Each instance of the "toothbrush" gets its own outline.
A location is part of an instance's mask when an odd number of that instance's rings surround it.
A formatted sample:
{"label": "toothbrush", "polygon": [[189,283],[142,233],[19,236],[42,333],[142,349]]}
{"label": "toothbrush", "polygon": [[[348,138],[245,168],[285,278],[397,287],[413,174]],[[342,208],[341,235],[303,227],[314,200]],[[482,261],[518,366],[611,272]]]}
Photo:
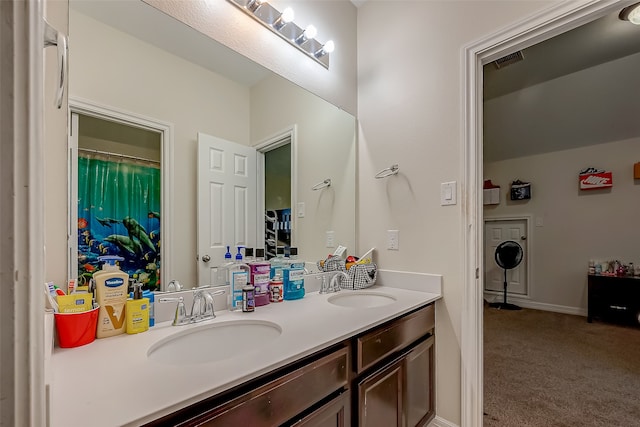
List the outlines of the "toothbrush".
{"label": "toothbrush", "polygon": [[363,255],[360,258],[357,262],[356,264],[364,264],[367,259],[367,256],[371,255],[372,253],[375,249],[375,247],[373,247],[369,250]]}
{"label": "toothbrush", "polygon": [[[54,311],[54,312],[58,312],[59,308],[55,296],[54,298],[55,292],[55,290],[53,286],[54,286],[52,282],[48,282],[44,284],[45,288],[45,295],[47,296],[49,303]],[[53,289],[54,294],[51,293],[52,289]]]}

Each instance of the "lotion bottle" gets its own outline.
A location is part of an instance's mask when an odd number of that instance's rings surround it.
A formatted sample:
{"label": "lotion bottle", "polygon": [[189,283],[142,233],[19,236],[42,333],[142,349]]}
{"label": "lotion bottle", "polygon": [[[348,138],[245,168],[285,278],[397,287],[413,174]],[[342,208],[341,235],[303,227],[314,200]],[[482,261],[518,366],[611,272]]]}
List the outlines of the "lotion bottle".
{"label": "lotion bottle", "polygon": [[229,267],[234,264],[232,260],[232,256],[230,252],[230,246],[227,246],[227,251],[224,256],[224,262],[218,267],[217,272],[217,281],[216,285],[220,286],[229,285]]}
{"label": "lotion bottle", "polygon": [[97,339],[116,335],[124,333],[126,328],[126,305],[128,294],[128,274],[124,272],[117,266],[116,261],[122,261],[124,258],[117,256],[103,256],[98,259],[104,262],[102,269],[93,275],[93,279],[95,283],[96,299],[99,306],[99,311],[96,334]]}

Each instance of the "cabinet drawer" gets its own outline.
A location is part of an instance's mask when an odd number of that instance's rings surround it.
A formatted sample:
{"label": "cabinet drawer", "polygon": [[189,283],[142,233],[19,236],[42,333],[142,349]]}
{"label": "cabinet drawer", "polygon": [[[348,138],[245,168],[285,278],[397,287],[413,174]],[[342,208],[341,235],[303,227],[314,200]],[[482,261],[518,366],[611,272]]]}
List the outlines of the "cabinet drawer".
{"label": "cabinet drawer", "polygon": [[435,325],[435,312],[434,305],[431,304],[415,312],[389,324],[381,327],[356,339],[356,373],[360,373],[373,365],[387,356],[405,347],[421,337],[432,331]]}
{"label": "cabinet drawer", "polygon": [[202,426],[249,426],[254,427],[279,425],[295,416],[337,390],[347,385],[348,375],[347,368],[349,360],[349,348],[345,347],[320,359],[281,377],[206,413],[196,419],[192,419],[187,425]]}

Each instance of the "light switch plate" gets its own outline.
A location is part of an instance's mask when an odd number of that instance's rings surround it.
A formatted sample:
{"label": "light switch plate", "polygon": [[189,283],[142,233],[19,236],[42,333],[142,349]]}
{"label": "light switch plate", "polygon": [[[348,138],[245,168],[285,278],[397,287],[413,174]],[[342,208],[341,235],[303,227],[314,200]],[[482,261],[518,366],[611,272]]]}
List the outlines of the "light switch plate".
{"label": "light switch plate", "polygon": [[298,202],[297,205],[297,217],[300,218],[304,218],[305,214],[305,203],[303,202]]}
{"label": "light switch plate", "polygon": [[326,234],[326,245],[324,245],[328,248],[334,248],[335,246],[335,232],[333,231],[327,231]]}
{"label": "light switch plate", "polygon": [[453,181],[451,182],[447,182],[441,183],[441,206],[450,205],[455,205],[457,202],[457,194],[456,187],[457,181]]}
{"label": "light switch plate", "polygon": [[399,250],[399,231],[397,230],[388,230],[387,233],[388,240],[387,245],[387,249],[390,250]]}

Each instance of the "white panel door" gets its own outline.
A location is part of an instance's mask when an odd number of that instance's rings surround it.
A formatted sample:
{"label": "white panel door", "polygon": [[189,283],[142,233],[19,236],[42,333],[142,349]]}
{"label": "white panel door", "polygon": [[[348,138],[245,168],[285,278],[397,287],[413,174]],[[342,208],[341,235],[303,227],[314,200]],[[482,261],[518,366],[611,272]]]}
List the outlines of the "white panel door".
{"label": "white panel door", "polygon": [[256,150],[250,147],[228,141],[198,132],[198,181],[197,188],[198,202],[197,232],[198,260],[198,285],[219,285],[215,280],[217,268],[223,261],[227,246],[231,246],[231,251],[234,256],[237,251],[236,246],[244,246],[255,247],[257,232],[257,160]]}
{"label": "white panel door", "polygon": [[497,246],[501,243],[508,240],[512,240],[518,243],[523,249],[523,261],[515,268],[507,271],[507,293],[517,295],[528,295],[527,270],[527,228],[525,219],[512,220],[485,221],[484,246],[485,269],[484,286],[484,290],[497,291],[503,292],[504,286],[504,269],[500,268],[495,260],[495,251]]}

